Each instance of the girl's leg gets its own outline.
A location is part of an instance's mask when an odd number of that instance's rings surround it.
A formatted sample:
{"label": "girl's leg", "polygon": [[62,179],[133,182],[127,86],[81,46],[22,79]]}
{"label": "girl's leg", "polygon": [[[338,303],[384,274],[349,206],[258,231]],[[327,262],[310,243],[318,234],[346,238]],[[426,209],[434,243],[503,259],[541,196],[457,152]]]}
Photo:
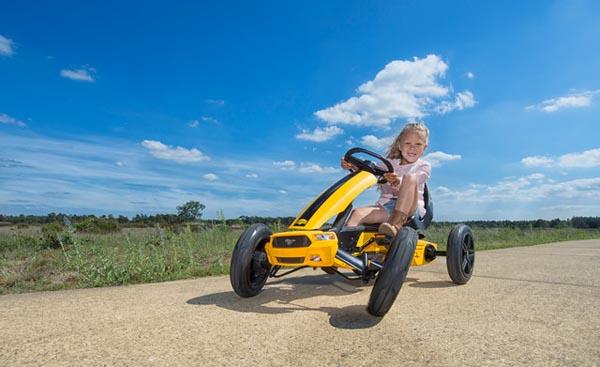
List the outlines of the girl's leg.
{"label": "girl's leg", "polygon": [[383,208],[377,207],[361,207],[353,210],[351,215],[349,219],[346,224],[346,226],[357,226],[364,223],[381,223],[387,219],[387,212]]}
{"label": "girl's leg", "polygon": [[403,176],[401,185],[400,185],[398,198],[393,212],[388,219],[386,223],[382,223],[379,228],[380,232],[393,237],[395,236],[398,230],[406,221],[411,214],[415,212],[418,201],[417,181],[415,176],[411,174],[408,174]]}

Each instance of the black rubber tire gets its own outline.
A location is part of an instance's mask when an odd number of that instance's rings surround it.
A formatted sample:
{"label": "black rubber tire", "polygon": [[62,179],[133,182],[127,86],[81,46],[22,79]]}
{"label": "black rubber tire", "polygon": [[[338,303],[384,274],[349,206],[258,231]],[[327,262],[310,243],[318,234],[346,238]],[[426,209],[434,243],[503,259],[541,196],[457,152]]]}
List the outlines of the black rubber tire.
{"label": "black rubber tire", "polygon": [[474,270],[475,256],[475,241],[470,227],[464,224],[457,224],[451,231],[448,237],[446,263],[449,276],[454,283],[459,285],[466,284],[470,279]]}
{"label": "black rubber tire", "polygon": [[418,238],[417,232],[413,228],[407,227],[403,227],[397,234],[391,244],[382,269],[377,276],[374,286],[371,292],[367,309],[370,314],[374,316],[383,317],[390,309],[398,295],[412,262]]}
{"label": "black rubber tire", "polygon": [[254,224],[244,231],[238,240],[233,251],[230,269],[230,280],[235,293],[242,297],[252,297],[257,295],[261,291],[265,284],[270,272],[271,266],[268,262],[264,248],[270,237],[273,233],[267,225],[260,224]]}

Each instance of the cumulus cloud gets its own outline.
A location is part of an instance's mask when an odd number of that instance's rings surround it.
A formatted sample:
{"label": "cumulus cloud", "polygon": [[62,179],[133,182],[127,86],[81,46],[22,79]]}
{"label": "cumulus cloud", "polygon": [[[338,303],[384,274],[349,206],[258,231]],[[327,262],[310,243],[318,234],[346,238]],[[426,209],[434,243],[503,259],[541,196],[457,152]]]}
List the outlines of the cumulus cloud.
{"label": "cumulus cloud", "polygon": [[59,72],[62,77],[77,81],[92,82],[96,82],[93,76],[96,72],[96,68],[87,67],[77,69],[63,69]]}
{"label": "cumulus cloud", "polygon": [[469,71],[469,72],[466,73],[466,77],[469,79],[473,79],[475,78],[475,74],[474,73]]}
{"label": "cumulus cloud", "polygon": [[423,156],[423,159],[429,162],[432,166],[433,167],[437,167],[441,166],[442,162],[449,161],[459,160],[461,159],[461,155],[454,155],[446,153],[440,151],[436,151]]}
{"label": "cumulus cloud", "polygon": [[521,161],[525,166],[532,167],[547,167],[558,166],[564,168],[591,168],[600,166],[600,148],[596,148],[579,153],[578,152],[565,154],[556,158],[541,156],[535,156],[523,158]]}
{"label": "cumulus cloud", "polygon": [[10,56],[14,55],[14,43],[12,40],[0,35],[0,55],[6,56]]}
{"label": "cumulus cloud", "polygon": [[445,202],[452,201],[462,203],[469,202],[473,203],[516,202],[531,202],[550,198],[557,199],[589,199],[596,200],[600,195],[600,177],[588,178],[559,182],[545,178],[542,174],[537,173],[528,176],[504,179],[494,184],[488,185],[471,185],[467,188],[460,190],[452,190],[445,187],[438,187],[433,190],[434,196],[438,202]]}
{"label": "cumulus cloud", "polygon": [[538,104],[527,106],[525,110],[539,110],[550,113],[558,111],[565,108],[579,108],[591,106],[591,102],[594,95],[600,92],[600,90],[595,90],[593,91],[586,91],[579,93],[574,93],[546,100]]}
{"label": "cumulus cloud", "polygon": [[550,167],[554,163],[554,159],[544,156],[529,156],[531,157],[526,157],[521,160],[521,163],[528,167]]}
{"label": "cumulus cloud", "polygon": [[180,163],[191,163],[209,160],[210,158],[195,148],[189,149],[183,148],[178,146],[174,148],[164,144],[159,141],[149,140],[145,140],[140,144],[148,149],[151,155],[159,159],[170,160]]}
{"label": "cumulus cloud", "polygon": [[197,120],[193,120],[189,122],[188,125],[191,128],[197,128],[199,126],[200,122]]}
{"label": "cumulus cloud", "polygon": [[255,173],[248,173],[250,174],[246,174],[245,177],[250,178],[254,178],[252,179],[258,178],[258,175]]}
{"label": "cumulus cloud", "polygon": [[218,176],[212,173],[209,173],[202,176],[203,178],[209,181],[214,181],[218,180]]}
{"label": "cumulus cloud", "polygon": [[303,163],[298,169],[299,172],[304,173],[336,173],[340,171],[340,169],[339,168],[331,167],[321,167],[320,165],[313,163]]}
{"label": "cumulus cloud", "polygon": [[335,126],[331,126],[323,128],[317,128],[311,132],[307,130],[302,130],[302,132],[296,136],[297,139],[302,140],[317,142],[323,142],[329,140],[338,135],[343,133],[343,130]]}
{"label": "cumulus cloud", "polygon": [[600,148],[585,151],[581,153],[574,153],[566,154],[558,158],[558,163],[561,167],[570,168],[590,168],[600,166]]}
{"label": "cumulus cloud", "polygon": [[294,161],[287,160],[283,161],[272,162],[274,165],[282,170],[291,171],[296,171],[302,173],[334,173],[339,172],[339,169],[332,167],[323,167],[315,163],[302,163],[298,165]]}
{"label": "cumulus cloud", "polygon": [[26,127],[27,125],[23,122],[10,116],[6,114],[0,114],[0,123],[3,124],[12,125],[20,127]]}
{"label": "cumulus cloud", "polygon": [[391,136],[387,137],[379,138],[373,135],[366,135],[361,138],[361,144],[370,148],[380,151],[385,151],[390,147],[394,140],[396,136]]}
{"label": "cumulus cloud", "polygon": [[295,162],[290,160],[286,160],[284,161],[277,161],[273,162],[273,165],[282,169],[283,170],[291,170],[295,168],[296,166]]}
{"label": "cumulus cloud", "polygon": [[475,103],[473,94],[467,90],[451,97],[451,88],[440,84],[439,79],[443,78],[448,68],[447,64],[437,55],[429,55],[422,59],[416,58],[412,60],[396,60],[389,63],[382,70],[378,72],[374,79],[359,86],[357,91],[358,95],[338,103],[331,107],[320,110],[314,113],[318,118],[329,123],[369,126],[388,126],[393,119],[402,118],[420,117],[433,112],[446,113],[453,109],[461,109],[472,107]]}
{"label": "cumulus cloud", "polygon": [[279,190],[279,193],[284,194],[284,195],[287,194],[287,191],[283,190]]}

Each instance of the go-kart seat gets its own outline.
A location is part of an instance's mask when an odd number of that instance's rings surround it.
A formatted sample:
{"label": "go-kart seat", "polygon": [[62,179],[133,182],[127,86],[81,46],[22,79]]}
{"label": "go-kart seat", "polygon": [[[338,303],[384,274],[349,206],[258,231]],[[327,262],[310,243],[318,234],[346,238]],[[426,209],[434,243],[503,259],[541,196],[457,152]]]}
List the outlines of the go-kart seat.
{"label": "go-kart seat", "polygon": [[410,217],[405,225],[413,228],[418,231],[421,230],[425,230],[431,223],[433,216],[433,203],[431,199],[427,184],[425,182],[424,189],[424,207],[426,211],[425,215],[422,217],[418,214],[418,210]]}

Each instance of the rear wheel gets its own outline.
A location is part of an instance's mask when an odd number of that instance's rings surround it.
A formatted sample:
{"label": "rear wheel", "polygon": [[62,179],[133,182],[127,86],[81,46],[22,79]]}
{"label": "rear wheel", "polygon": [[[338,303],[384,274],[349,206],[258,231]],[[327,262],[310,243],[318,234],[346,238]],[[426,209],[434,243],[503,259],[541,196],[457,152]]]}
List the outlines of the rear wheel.
{"label": "rear wheel", "polygon": [[410,266],[412,262],[418,238],[416,231],[409,227],[403,227],[398,233],[391,244],[384,263],[383,268],[378,275],[371,293],[367,310],[372,315],[380,317],[384,316],[389,310],[393,304],[407,275]]}
{"label": "rear wheel", "polygon": [[475,259],[475,244],[473,234],[470,228],[464,224],[459,224],[454,227],[449,234],[447,248],[447,256],[446,260],[448,273],[453,282],[460,285],[467,283],[471,277],[473,272]]}
{"label": "rear wheel", "polygon": [[268,277],[271,266],[268,261],[265,250],[265,246],[273,232],[265,224],[254,224],[244,231],[238,240],[233,251],[230,269],[230,280],[235,293],[242,297],[251,297],[257,295],[262,289]]}

